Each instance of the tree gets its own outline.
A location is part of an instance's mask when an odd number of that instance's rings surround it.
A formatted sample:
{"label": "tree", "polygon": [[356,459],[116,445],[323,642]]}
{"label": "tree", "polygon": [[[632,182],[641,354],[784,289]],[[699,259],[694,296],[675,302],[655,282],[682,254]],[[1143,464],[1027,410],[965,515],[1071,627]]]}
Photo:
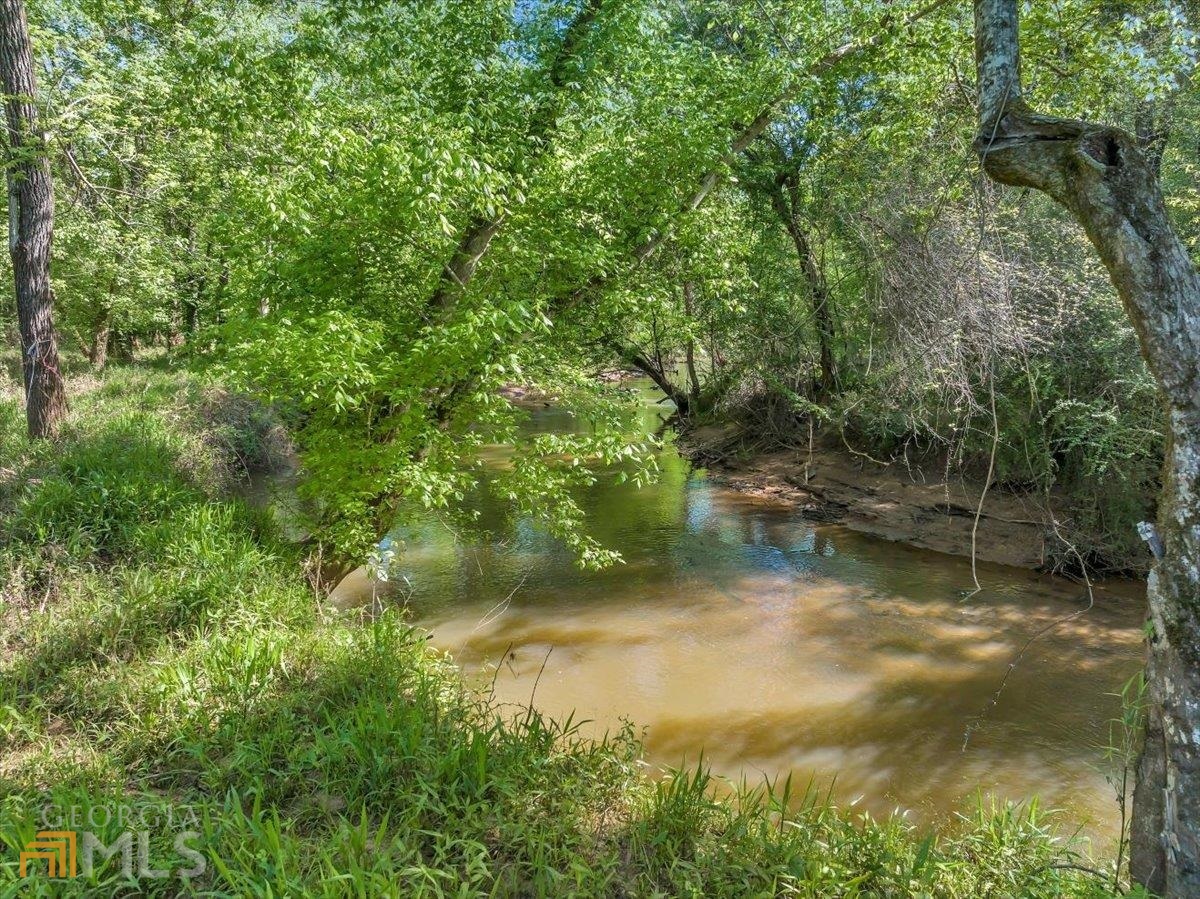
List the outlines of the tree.
{"label": "tree", "polygon": [[1200,895],[1200,495],[1200,276],[1169,220],[1158,181],[1156,161],[1144,154],[1136,137],[1112,127],[1035,113],[1022,97],[1017,0],[975,0],[975,17],[979,112],[976,147],[986,171],[996,182],[1043,191],[1073,213],[1097,250],[1137,332],[1143,356],[1158,383],[1167,419],[1167,444],[1163,486],[1159,499],[1157,535],[1150,535],[1156,558],[1147,589],[1151,626],[1147,667],[1150,706],[1134,801],[1131,867],[1134,878],[1154,891],[1183,896]]}
{"label": "tree", "polygon": [[[547,76],[551,91],[544,95],[529,123],[525,140],[534,148],[525,163],[529,167],[546,151],[555,127],[571,73],[571,68],[601,9],[603,0],[586,0],[576,17],[567,25],[560,45],[550,61]],[[446,309],[452,306],[460,292],[467,287],[493,239],[503,227],[505,213],[501,211],[494,214],[476,216],[467,226],[451,259],[443,269],[436,289],[428,304],[432,309]]]}
{"label": "tree", "polygon": [[788,166],[782,167],[776,177],[770,196],[772,205],[794,245],[799,266],[809,290],[819,349],[820,371],[814,391],[816,398],[824,398],[835,388],[836,372],[833,352],[834,328],[829,308],[829,288],[819,255],[801,217],[800,189],[796,172]]}
{"label": "tree", "polygon": [[7,168],[9,216],[9,245],[13,264],[29,436],[34,439],[53,437],[66,410],[66,401],[53,320],[53,293],[50,280],[50,258],[54,211],[53,188],[44,135],[39,129],[35,78],[27,18],[22,0],[1,0],[0,5],[0,77],[3,83],[10,152]]}

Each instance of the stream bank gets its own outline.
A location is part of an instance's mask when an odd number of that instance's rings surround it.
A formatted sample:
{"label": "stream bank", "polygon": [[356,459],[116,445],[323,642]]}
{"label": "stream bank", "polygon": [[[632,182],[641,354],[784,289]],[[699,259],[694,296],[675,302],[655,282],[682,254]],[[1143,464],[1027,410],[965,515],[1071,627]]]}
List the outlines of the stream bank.
{"label": "stream bank", "polygon": [[973,549],[978,560],[1040,571],[1057,571],[1072,549],[1058,533],[1042,494],[1019,495],[991,486],[979,508],[983,484],[898,460],[886,465],[835,440],[818,438],[811,446],[763,451],[747,449],[737,425],[710,425],[681,430],[677,440],[679,451],[695,465],[706,468],[711,476],[734,490],[797,507],[805,517],[817,522],[836,523],[865,534],[937,552],[970,557]]}

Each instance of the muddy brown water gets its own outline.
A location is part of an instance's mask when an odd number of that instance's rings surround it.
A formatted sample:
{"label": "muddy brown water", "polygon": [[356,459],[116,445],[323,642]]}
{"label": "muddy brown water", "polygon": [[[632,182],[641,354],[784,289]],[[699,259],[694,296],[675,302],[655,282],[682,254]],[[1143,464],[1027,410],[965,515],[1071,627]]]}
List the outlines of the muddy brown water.
{"label": "muddy brown water", "polygon": [[[655,768],[693,763],[702,756],[719,776],[754,781],[791,775],[798,786],[811,783],[878,816],[898,811],[916,822],[934,823],[971,810],[980,797],[1024,802],[1037,795],[1042,807],[1058,809],[1064,831],[1078,828],[1108,852],[1117,832],[1117,810],[1104,749],[1121,705],[1116,693],[1139,668],[1143,588],[1126,582],[1098,585],[1090,610],[1083,586],[1017,569],[979,565],[982,591],[974,595],[969,561],[863,536],[842,527],[812,524],[787,507],[734,492],[692,469],[668,445],[658,483],[640,490],[607,476],[579,496],[594,534],[624,555],[624,564],[600,573],[581,573],[568,552],[525,520],[508,521],[482,496],[477,507],[497,536],[488,541],[457,542],[440,522],[432,520],[400,534],[408,548],[386,589],[351,578],[334,599],[346,605],[376,591],[390,602],[405,601],[437,645],[451,653],[468,677],[492,683],[501,702],[586,719],[585,733],[600,735],[629,720],[644,732],[647,761]],[[579,425],[561,409],[534,411],[530,431],[571,430]],[[636,426],[652,430],[667,412],[648,393]],[[1059,621],[1020,654],[1030,636]]]}

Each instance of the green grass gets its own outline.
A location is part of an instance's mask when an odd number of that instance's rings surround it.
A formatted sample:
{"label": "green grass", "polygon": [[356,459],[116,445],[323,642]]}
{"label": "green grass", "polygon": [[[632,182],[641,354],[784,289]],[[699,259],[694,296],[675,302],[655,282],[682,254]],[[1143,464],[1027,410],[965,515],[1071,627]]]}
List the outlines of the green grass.
{"label": "green grass", "polygon": [[[243,471],[269,456],[269,418],[187,374],[129,368],[74,385],[72,418],[60,443],[29,446],[15,401],[0,403],[0,591],[0,889],[5,895],[436,896],[1103,896],[1110,892],[1050,830],[1033,809],[995,809],[934,837],[897,822],[856,821],[814,796],[792,797],[786,785],[719,798],[707,774],[694,770],[655,782],[639,774],[640,747],[628,731],[599,743],[578,739],[572,723],[549,721],[531,710],[513,719],[464,685],[445,659],[427,649],[424,635],[392,612],[370,620],[337,618],[324,610],[306,580],[299,548],[278,538],[270,518],[235,498],[232,488]],[[97,864],[89,880],[19,879],[17,853],[40,827],[38,815],[47,803],[86,821],[89,811],[120,806],[161,821],[169,808],[178,826],[149,828],[152,867],[189,867],[171,844],[179,830],[194,830],[208,870],[192,879],[123,879],[118,857]],[[98,812],[97,837],[110,844],[124,828]]]}

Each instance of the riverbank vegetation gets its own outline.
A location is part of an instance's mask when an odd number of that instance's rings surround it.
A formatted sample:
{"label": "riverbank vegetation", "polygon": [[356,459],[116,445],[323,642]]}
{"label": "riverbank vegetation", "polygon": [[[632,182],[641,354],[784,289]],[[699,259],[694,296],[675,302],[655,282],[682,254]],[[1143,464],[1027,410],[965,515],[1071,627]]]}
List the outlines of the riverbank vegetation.
{"label": "riverbank vegetation", "polygon": [[[155,366],[119,367],[70,381],[73,406],[57,444],[26,444],[21,411],[11,393],[0,408],[3,612],[0,622],[0,786],[0,882],[6,895],[115,895],[128,888],[117,857],[71,883],[19,878],[17,854],[36,832],[42,809],[149,809],[153,820],[188,822],[209,864],[184,887],[177,878],[137,881],[138,894],[446,896],[502,895],[1111,896],[1112,875],[1081,870],[1096,863],[1053,834],[1055,821],[1032,808],[983,811],[933,836],[897,821],[860,820],[791,784],[719,800],[703,771],[684,771],[656,782],[646,778],[632,729],[598,744],[577,738],[573,722],[553,722],[530,710],[500,709],[472,688],[395,612],[364,618],[334,617],[305,576],[301,548],[280,539],[270,518],[238,498],[250,471],[270,466],[278,444],[271,419],[204,378]],[[152,832],[151,867],[174,871],[173,831]],[[97,834],[109,844],[121,833],[115,820]]]}
{"label": "riverbank vegetation", "polygon": [[[486,482],[517,518],[548,530],[590,568],[619,561],[590,531],[572,492],[616,462],[637,481],[654,477],[652,441],[624,433],[619,396],[592,375],[617,363],[651,376],[688,422],[735,422],[743,451],[832,440],[857,455],[1021,494],[1045,513],[1048,569],[1143,574],[1161,556],[1152,602],[1151,749],[1195,731],[1197,534],[1197,240],[1200,235],[1196,8],[1183,0],[1012,2],[912,2],[784,0],[504,0],[377,2],[3,0],[0,4],[0,73],[7,98],[10,233],[17,316],[0,318],[21,354],[28,434],[60,442],[26,447],[7,406],[3,488],[16,506],[4,523],[12,610],[31,617],[12,657],[11,732],[51,741],[80,689],[98,719],[78,725],[114,741],[93,760],[109,773],[165,764],[192,790],[232,788],[205,765],[235,761],[264,782],[229,802],[246,813],[247,846],[276,839],[268,816],[297,814],[262,742],[243,760],[234,736],[347,753],[338,719],[252,723],[255,690],[281,688],[266,672],[332,671],[328,686],[369,729],[394,711],[339,692],[373,639],[416,665],[411,635],[395,622],[346,633],[320,621],[296,571],[305,559],[315,576],[367,561],[390,529],[432,509],[461,534],[474,524],[463,498],[480,485],[481,447],[518,442],[511,464]],[[216,496],[227,460],[189,449],[196,410],[184,368],[268,407],[297,453],[305,552],[283,547],[249,509]],[[1176,788],[1171,835],[1160,814],[1167,787],[1200,776],[1195,746],[1173,743],[1141,778],[1143,880],[1200,890],[1200,860],[1162,847],[1200,845],[1200,789]],[[514,382],[553,394],[593,427],[516,441],[522,411],[500,392]],[[421,661],[413,695],[484,715]],[[644,891],[657,881],[614,849],[573,846],[580,866],[595,855]],[[450,847],[452,829],[426,834],[470,882],[469,852],[486,828]],[[517,849],[521,879],[579,835],[569,828],[553,848]],[[468,714],[463,729],[486,778],[491,732]],[[96,384],[69,392],[64,360],[86,356]],[[494,734],[519,757],[549,724]],[[238,712],[230,732],[206,717],[209,692]],[[159,375],[102,372],[158,354]],[[427,733],[458,765],[450,734]],[[249,440],[241,423],[227,424],[230,441]],[[299,853],[307,872],[328,856]],[[1034,147],[1068,155],[1029,161]],[[43,719],[34,701],[63,704]],[[1019,11],[1024,82],[1017,80]],[[166,738],[141,732],[160,718]]]}
{"label": "riverbank vegetation", "polygon": [[[397,515],[397,496],[448,509],[471,481],[471,447],[512,437],[512,411],[495,393],[509,381],[537,384],[595,414],[600,399],[585,373],[619,361],[654,377],[686,412],[743,422],[747,449],[805,442],[814,430],[876,457],[983,478],[1047,505],[1060,524],[1050,565],[1143,572],[1150,558],[1133,525],[1151,515],[1163,443],[1155,386],[1106,274],[1068,215],[1039,195],[999,192],[973,163],[972,42],[969,10],[949,4],[886,10],[849,4],[841,17],[800,3],[647,3],[271,4],[241,2],[96,4],[31,3],[33,36],[45,62],[42,101],[58,198],[56,285],[60,338],[101,366],[147,342],[178,344],[227,368],[237,382],[284,401],[320,508],[319,532],[344,558],[360,558]],[[1109,7],[1078,0],[1026,20],[1027,55],[1047,73],[1033,88],[1059,108],[1129,125],[1154,156],[1182,233],[1196,233],[1195,97],[1183,89],[1196,48],[1185,7],[1158,3]],[[509,485],[514,504],[573,542],[589,564],[610,561],[589,539],[544,453],[530,452]],[[575,454],[614,457],[626,449],[604,427]]]}

